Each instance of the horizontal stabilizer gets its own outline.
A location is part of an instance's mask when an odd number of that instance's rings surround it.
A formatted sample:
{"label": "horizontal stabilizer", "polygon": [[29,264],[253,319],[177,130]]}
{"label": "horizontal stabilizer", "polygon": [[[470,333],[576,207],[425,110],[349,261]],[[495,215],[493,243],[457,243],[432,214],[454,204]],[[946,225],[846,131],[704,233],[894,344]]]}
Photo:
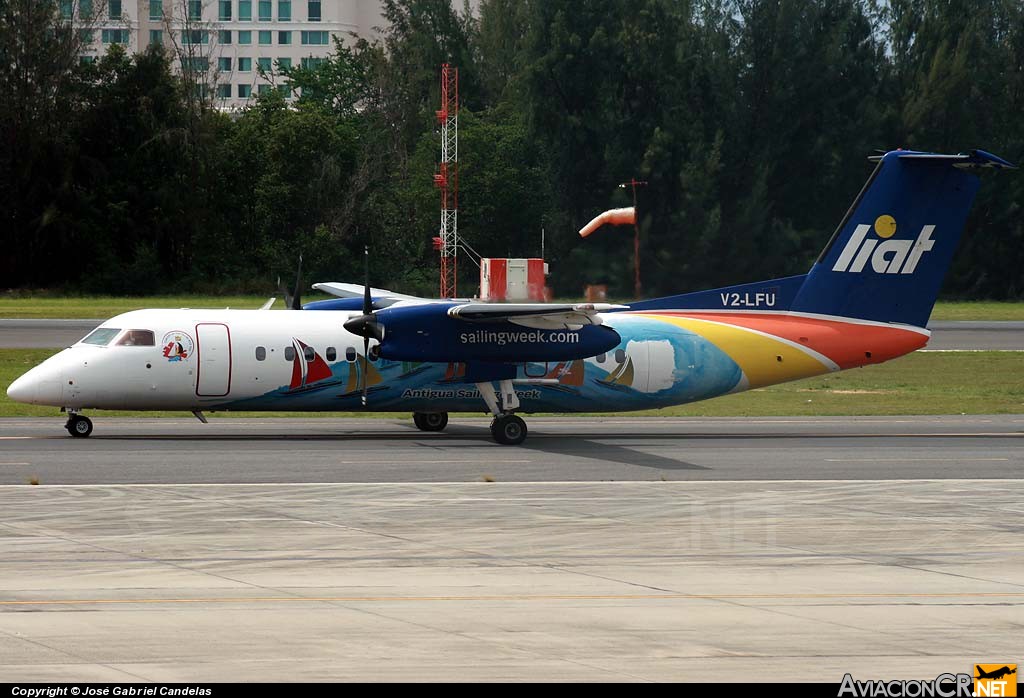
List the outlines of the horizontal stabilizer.
{"label": "horizontal stabilizer", "polygon": [[894,159],[945,161],[959,168],[978,168],[1017,169],[1017,166],[998,156],[983,150],[973,150],[965,153],[953,154],[943,154],[912,151],[893,151],[885,155],[870,156],[869,160],[876,162],[880,161],[887,156]]}

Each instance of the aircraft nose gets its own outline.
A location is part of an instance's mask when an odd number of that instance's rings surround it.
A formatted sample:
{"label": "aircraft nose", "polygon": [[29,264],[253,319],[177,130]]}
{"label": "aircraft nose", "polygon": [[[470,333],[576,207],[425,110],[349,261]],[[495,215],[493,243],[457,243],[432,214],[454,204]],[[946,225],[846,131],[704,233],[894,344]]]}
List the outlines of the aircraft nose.
{"label": "aircraft nose", "polygon": [[36,390],[35,383],[27,373],[14,381],[7,389],[7,396],[14,401],[24,403],[29,403],[33,402]]}
{"label": "aircraft nose", "polygon": [[63,392],[59,372],[48,366],[42,365],[31,370],[14,381],[7,389],[7,394],[10,399],[17,402],[31,404],[62,406]]}

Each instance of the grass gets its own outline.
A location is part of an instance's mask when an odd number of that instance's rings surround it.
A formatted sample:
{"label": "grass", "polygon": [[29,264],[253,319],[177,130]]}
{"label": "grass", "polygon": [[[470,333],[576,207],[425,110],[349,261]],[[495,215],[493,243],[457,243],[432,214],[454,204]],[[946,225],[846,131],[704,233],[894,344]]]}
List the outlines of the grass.
{"label": "grass", "polygon": [[[175,296],[122,297],[104,296],[62,297],[38,296],[20,297],[0,296],[0,318],[74,318],[103,320],[128,311],[150,308],[214,308],[257,309],[270,298],[270,294],[263,296],[193,296],[189,295]],[[330,297],[322,294],[317,293],[303,296],[303,303]],[[284,309],[284,300],[279,294],[272,308]]]}
{"label": "grass", "polygon": [[1024,352],[919,352],[882,364],[825,375],[715,399],[646,413],[667,416],[781,416],[870,415],[1013,414],[1024,413]]}
{"label": "grass", "polygon": [[946,321],[965,321],[969,320],[990,321],[997,321],[1024,320],[1024,302],[967,301],[958,301],[956,302],[941,302],[937,303],[931,316],[933,320]]}
{"label": "grass", "polygon": [[[127,297],[100,296],[60,297],[43,294],[9,294],[0,297],[0,318],[75,318],[103,320],[127,311],[148,308],[216,308],[257,309],[271,296],[244,295],[226,296],[195,296],[191,295],[171,296]],[[932,316],[933,320],[968,320],[991,321],[1024,320],[1024,302],[950,301],[937,303]],[[330,298],[318,293],[302,297],[304,302]],[[278,309],[284,307],[284,300],[279,296],[273,307]]]}
{"label": "grass", "polygon": [[[913,354],[887,363],[665,409],[623,414],[642,416],[728,416],[978,414],[1024,413],[1024,352],[929,352]],[[55,350],[0,349],[0,417],[57,416],[57,408],[24,405],[12,402],[6,396],[6,388],[14,379],[52,354]],[[342,413],[248,413],[215,414],[210,417],[297,416],[335,417]],[[175,417],[187,416],[186,412],[99,412],[104,415]],[[354,412],[343,416],[380,417],[396,418],[400,413]]]}

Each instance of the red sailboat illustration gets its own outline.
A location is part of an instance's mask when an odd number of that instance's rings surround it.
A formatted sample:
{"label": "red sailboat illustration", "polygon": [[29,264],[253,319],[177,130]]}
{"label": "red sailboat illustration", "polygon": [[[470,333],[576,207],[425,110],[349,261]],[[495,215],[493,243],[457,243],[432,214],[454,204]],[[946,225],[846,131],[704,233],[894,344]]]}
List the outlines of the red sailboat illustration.
{"label": "red sailboat illustration", "polygon": [[289,387],[290,392],[322,387],[322,385],[311,385],[333,377],[332,370],[323,358],[308,345],[293,337],[294,354],[293,359],[292,375]]}

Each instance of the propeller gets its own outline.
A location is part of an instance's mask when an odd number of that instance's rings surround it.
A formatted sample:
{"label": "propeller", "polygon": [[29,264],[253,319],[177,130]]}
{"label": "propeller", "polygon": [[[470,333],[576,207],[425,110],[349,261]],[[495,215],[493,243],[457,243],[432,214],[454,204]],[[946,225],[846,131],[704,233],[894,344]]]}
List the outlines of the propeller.
{"label": "propeller", "polygon": [[277,277],[277,284],[278,290],[284,297],[286,309],[301,310],[301,282],[302,256],[300,252],[298,260],[298,264],[294,289],[292,294],[285,288],[281,282],[280,276]]}
{"label": "propeller", "polygon": [[369,342],[372,337],[381,343],[383,336],[383,329],[378,322],[373,312],[370,284],[369,250],[367,245],[364,249],[364,263],[365,271],[362,315],[351,319],[344,323],[344,328],[351,333],[364,338],[362,395],[362,403],[365,408],[367,404],[367,398],[368,382],[367,378]]}
{"label": "propeller", "polygon": [[293,310],[301,310],[301,282],[302,260],[302,255],[300,252],[298,259],[298,264],[294,292],[291,299],[290,308]]}

